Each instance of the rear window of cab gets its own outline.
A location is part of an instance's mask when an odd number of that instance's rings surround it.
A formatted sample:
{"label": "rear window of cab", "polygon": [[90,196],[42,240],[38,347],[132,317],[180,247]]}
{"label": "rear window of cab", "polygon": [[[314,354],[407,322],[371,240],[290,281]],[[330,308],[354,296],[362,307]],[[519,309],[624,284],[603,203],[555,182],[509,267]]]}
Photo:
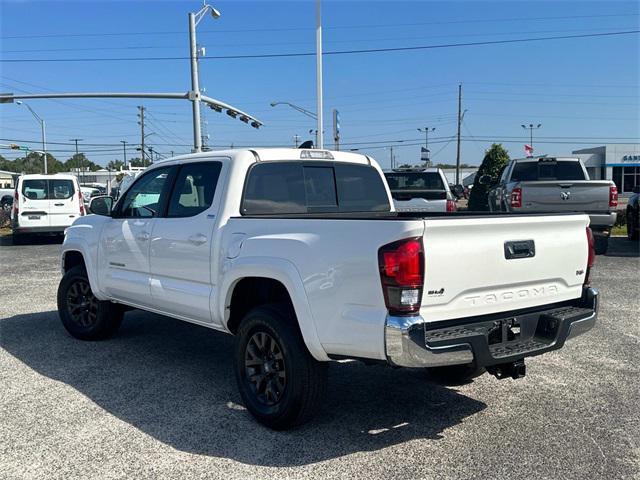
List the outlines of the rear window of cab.
{"label": "rear window of cab", "polygon": [[391,211],[385,187],[378,171],[373,167],[366,165],[331,162],[274,162],[255,163],[248,172],[241,207],[241,215],[299,214],[308,213],[353,212],[378,212]]}

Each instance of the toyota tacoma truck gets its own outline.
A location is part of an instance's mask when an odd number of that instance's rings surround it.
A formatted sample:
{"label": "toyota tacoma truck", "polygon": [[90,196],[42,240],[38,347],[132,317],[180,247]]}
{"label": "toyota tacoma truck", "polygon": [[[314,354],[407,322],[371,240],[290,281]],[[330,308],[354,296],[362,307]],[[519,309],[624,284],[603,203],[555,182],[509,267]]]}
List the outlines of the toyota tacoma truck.
{"label": "toyota tacoma truck", "polygon": [[491,211],[521,212],[568,212],[575,211],[587,213],[590,218],[590,227],[594,233],[596,254],[606,254],[609,236],[616,219],[616,210],[618,203],[618,194],[616,185],[611,180],[590,180],[586,169],[579,158],[559,158],[543,156],[511,160],[504,169],[500,179],[481,178],[481,183],[493,185],[488,194],[488,203]]}
{"label": "toyota tacoma truck", "polygon": [[348,359],[462,375],[487,370],[499,378],[524,376],[524,358],[561,348],[566,340],[590,329],[596,321],[598,292],[588,284],[594,255],[588,215],[580,214],[533,215],[395,212],[390,192],[378,164],[367,155],[321,150],[259,149],[209,152],[183,156],[156,163],[141,174],[116,203],[108,196],[94,197],[89,205],[92,214],[79,218],[67,229],[61,255],[62,276],[57,297],[60,320],[71,335],[82,340],[100,340],[115,334],[127,309],[142,309],[235,335],[234,370],[243,403],[257,420],[274,429],[285,429],[308,420],[322,404],[329,360]]}

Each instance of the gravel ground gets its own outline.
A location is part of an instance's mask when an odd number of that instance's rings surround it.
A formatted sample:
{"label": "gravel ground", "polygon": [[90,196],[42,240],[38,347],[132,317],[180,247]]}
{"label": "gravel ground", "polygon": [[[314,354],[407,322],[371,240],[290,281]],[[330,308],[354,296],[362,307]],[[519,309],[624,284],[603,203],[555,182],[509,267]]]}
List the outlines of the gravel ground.
{"label": "gravel ground", "polygon": [[292,432],[272,432],[256,424],[242,406],[231,369],[232,338],[168,318],[141,312],[128,312],[119,335],[106,342],[84,343],[67,336],[56,315],[55,294],[60,275],[57,258],[60,246],[51,242],[15,247],[0,238],[0,474],[1,478],[164,478],[452,478],[535,479],[640,478],[640,262],[637,244],[614,238],[608,256],[598,257],[592,283],[601,289],[601,312],[596,328],[558,351],[528,360],[526,379],[498,381],[487,374],[464,386],[446,388],[430,383],[425,373],[350,362],[331,364],[329,393],[324,410],[312,423]]}

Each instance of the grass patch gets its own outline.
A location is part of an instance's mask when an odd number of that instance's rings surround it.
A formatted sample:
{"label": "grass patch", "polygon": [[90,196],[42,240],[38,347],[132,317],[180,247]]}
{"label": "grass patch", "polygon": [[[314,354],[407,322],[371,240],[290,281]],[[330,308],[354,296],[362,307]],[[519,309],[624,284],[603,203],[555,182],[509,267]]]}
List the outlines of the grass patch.
{"label": "grass patch", "polygon": [[626,236],[627,232],[626,225],[616,225],[612,228],[611,232],[611,236]]}

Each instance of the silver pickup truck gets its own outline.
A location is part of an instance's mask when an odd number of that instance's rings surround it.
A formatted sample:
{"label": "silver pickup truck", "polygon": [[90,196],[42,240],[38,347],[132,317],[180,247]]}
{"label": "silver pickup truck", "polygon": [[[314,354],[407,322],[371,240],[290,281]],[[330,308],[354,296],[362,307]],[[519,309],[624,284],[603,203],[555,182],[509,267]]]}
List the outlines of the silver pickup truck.
{"label": "silver pickup truck", "polygon": [[586,169],[578,158],[558,158],[545,156],[510,160],[499,179],[484,176],[479,180],[483,184],[492,186],[488,194],[488,203],[490,211],[521,212],[584,212],[590,216],[590,227],[594,233],[596,254],[606,254],[610,232],[615,222],[618,199],[617,186],[610,180],[590,180]]}

